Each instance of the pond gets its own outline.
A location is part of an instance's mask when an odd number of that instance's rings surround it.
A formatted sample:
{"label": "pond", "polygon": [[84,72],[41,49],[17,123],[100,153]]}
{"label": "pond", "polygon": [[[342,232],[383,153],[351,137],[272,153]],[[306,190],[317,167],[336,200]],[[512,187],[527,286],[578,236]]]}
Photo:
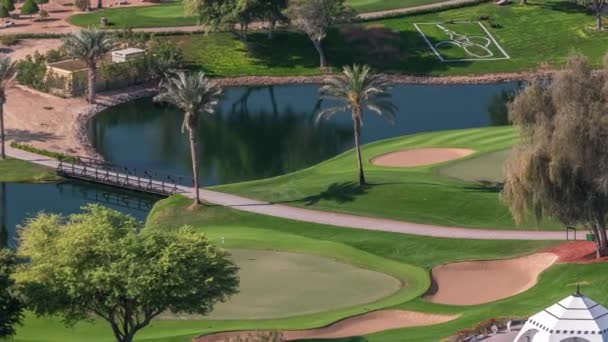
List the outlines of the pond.
{"label": "pond", "polygon": [[52,213],[70,214],[79,212],[81,207],[90,203],[97,203],[133,216],[139,220],[144,221],[152,207],[160,198],[154,196],[76,181],[63,181],[65,182],[36,184],[32,183],[6,183],[0,182],[0,247],[16,247],[16,233],[17,225],[21,224],[28,218],[41,211]]}
{"label": "pond", "polygon": [[[289,85],[261,87],[238,87],[225,90],[224,97],[215,116],[205,116],[198,129],[201,175],[205,186],[230,183],[271,177],[299,170],[318,163],[353,147],[352,125],[349,114],[339,114],[327,122],[315,123],[315,112],[329,104],[318,100],[318,85]],[[148,98],[113,107],[97,115],[90,123],[89,131],[92,144],[105,159],[118,165],[151,170],[177,175],[188,175],[191,167],[187,136],[181,133],[182,113],[175,108],[156,104]],[[392,90],[394,103],[399,107],[396,124],[391,125],[371,112],[365,112],[362,132],[363,143],[420,132],[479,127],[500,124],[504,121],[504,96],[518,87],[517,83],[482,85],[397,85]]]}

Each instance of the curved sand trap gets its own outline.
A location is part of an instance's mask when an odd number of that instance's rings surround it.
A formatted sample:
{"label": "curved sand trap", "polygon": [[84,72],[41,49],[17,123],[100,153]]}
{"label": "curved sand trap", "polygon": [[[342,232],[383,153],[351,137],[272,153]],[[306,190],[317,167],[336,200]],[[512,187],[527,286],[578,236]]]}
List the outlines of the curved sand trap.
{"label": "curved sand trap", "polygon": [[381,166],[400,167],[411,167],[435,164],[460,158],[473,154],[475,151],[469,149],[449,148],[420,148],[418,149],[411,149],[388,153],[376,157],[371,160],[372,164]]}
{"label": "curved sand trap", "polygon": [[515,259],[488,261],[480,261],[456,263],[439,266],[431,270],[434,284],[430,292],[424,298],[435,303],[455,305],[475,305],[494,301],[512,296],[528,290],[535,285],[539,274],[557,261],[558,256],[551,253],[541,253]]}
{"label": "curved sand trap", "polygon": [[[343,338],[353,336],[359,336],[392,329],[432,325],[447,322],[459,317],[459,315],[444,315],[398,310],[380,310],[344,319],[322,328],[303,330],[286,331],[282,332],[282,337],[281,341],[289,341],[302,339]],[[244,338],[252,336],[258,336],[265,333],[260,331],[237,331],[221,333],[198,337],[192,341],[197,342],[210,342],[231,341],[235,340],[239,337]]]}

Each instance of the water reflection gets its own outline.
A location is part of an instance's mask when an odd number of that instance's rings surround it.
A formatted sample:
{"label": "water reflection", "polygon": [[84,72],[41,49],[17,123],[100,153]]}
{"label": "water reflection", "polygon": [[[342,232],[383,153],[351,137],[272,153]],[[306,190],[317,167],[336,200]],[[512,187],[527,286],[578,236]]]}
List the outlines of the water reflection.
{"label": "water reflection", "polygon": [[[313,115],[326,105],[318,100],[318,85],[292,85],[288,86],[236,88],[227,89],[217,114],[202,120],[198,131],[200,145],[201,175],[205,185],[222,184],[276,176],[308,167],[338,154],[352,147],[352,129],[349,115],[337,115],[333,119],[316,126]],[[106,159],[116,164],[161,171],[186,176],[191,172],[187,137],[180,132],[182,113],[174,108],[155,104],[149,99],[143,99],[112,108],[99,115],[91,122],[90,135],[93,144]],[[511,84],[449,86],[399,85],[392,90],[395,103],[400,109],[396,125],[392,126],[372,113],[365,113],[362,139],[362,143],[418,132],[487,126],[492,124],[488,112],[493,98],[502,91],[511,91],[518,86]]]}
{"label": "water reflection", "polygon": [[35,184],[25,183],[6,183],[0,182],[0,247],[14,247],[16,243],[16,227],[27,219],[41,211],[53,213],[70,214],[79,212],[81,207],[90,203],[97,203],[134,216],[139,220],[144,221],[152,207],[161,198],[154,196],[81,182],[66,181],[58,183]]}

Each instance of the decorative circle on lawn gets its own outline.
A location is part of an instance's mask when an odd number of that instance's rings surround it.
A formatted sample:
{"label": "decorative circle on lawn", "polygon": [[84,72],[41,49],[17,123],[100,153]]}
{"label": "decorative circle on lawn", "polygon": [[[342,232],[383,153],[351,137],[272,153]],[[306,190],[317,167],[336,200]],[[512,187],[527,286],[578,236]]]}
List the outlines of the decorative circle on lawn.
{"label": "decorative circle on lawn", "polygon": [[400,167],[412,167],[430,165],[448,161],[468,156],[474,153],[474,150],[458,148],[419,148],[417,149],[411,149],[388,153],[376,157],[371,160],[372,164],[381,166]]}

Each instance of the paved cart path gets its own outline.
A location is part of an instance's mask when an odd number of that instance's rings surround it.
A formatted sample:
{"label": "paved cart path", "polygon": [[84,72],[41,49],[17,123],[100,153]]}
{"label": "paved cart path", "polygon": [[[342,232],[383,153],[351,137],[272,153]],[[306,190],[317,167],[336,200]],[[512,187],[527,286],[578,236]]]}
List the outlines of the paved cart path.
{"label": "paved cart path", "polygon": [[[234,209],[270,216],[307,222],[350,228],[425,236],[447,238],[494,240],[566,240],[566,231],[515,230],[481,229],[441,226],[414,223],[381,218],[361,216],[301,208],[255,200],[239,196],[209,190],[201,189],[201,199],[212,204],[230,207]],[[13,148],[7,146],[7,153],[9,157],[27,161],[56,169],[60,162],[53,159]],[[194,189],[190,187],[180,186],[179,189],[185,197],[193,198]],[[584,239],[584,231],[577,234],[578,239]]]}

